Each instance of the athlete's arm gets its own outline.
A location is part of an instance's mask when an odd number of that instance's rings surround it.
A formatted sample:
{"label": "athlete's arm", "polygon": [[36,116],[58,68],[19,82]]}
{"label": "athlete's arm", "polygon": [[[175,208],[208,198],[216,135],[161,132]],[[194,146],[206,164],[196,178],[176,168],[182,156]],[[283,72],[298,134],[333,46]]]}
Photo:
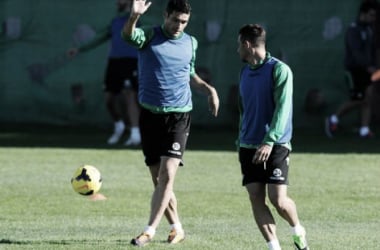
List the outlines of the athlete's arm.
{"label": "athlete's arm", "polygon": [[132,6],[129,18],[125,24],[122,31],[122,35],[125,40],[140,48],[142,47],[146,39],[145,38],[144,32],[143,30],[136,27],[138,23],[138,21],[141,15],[142,15],[147,11],[151,4],[151,2],[147,2],[144,0],[133,0]]}
{"label": "athlete's arm", "polygon": [[270,125],[269,130],[266,135],[263,142],[265,144],[272,145],[276,142],[283,136],[286,131],[289,120],[289,117],[292,113],[293,84],[293,75],[291,69],[286,64],[282,63],[276,63],[274,71],[274,91],[273,95],[275,104],[275,108],[272,120]]}
{"label": "athlete's arm", "polygon": [[216,117],[218,113],[219,105],[219,98],[216,89],[212,86],[210,85],[197,75],[195,71],[195,64],[196,52],[198,45],[198,44],[197,40],[193,37],[192,38],[192,52],[193,54],[192,59],[190,63],[190,72],[191,80],[190,82],[191,86],[208,96],[208,98],[209,108],[212,114]]}
{"label": "athlete's arm", "polygon": [[147,2],[147,4],[145,0],[133,0],[129,18],[125,24],[123,28],[123,34],[128,37],[132,37],[133,33],[136,28],[138,21],[141,15],[142,15],[147,11],[151,4],[151,2]]}
{"label": "athlete's arm", "polygon": [[110,26],[107,26],[107,27],[97,32],[96,36],[94,38],[83,45],[79,47],[70,48],[67,52],[67,55],[71,58],[77,56],[78,53],[86,52],[95,48],[102,44],[111,38]]}
{"label": "athlete's arm", "polygon": [[212,86],[207,83],[195,73],[191,75],[191,85],[198,90],[206,95],[208,95],[208,98],[209,108],[213,116],[217,117],[219,106],[219,98],[216,89]]}

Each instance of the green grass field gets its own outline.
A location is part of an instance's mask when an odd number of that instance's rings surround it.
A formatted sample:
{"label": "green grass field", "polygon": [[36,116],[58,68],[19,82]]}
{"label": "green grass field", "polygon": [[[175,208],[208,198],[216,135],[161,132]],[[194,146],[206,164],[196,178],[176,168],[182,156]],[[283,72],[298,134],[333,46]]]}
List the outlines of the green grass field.
{"label": "green grass field", "polygon": [[[121,146],[108,148],[104,144],[107,134],[104,130],[85,130],[69,128],[6,128],[0,131],[0,249],[134,249],[129,244],[130,239],[139,233],[147,222],[152,184],[139,149],[126,149]],[[291,159],[289,195],[296,201],[300,217],[307,230],[309,243],[312,249],[326,250],[379,249],[380,243],[379,233],[380,181],[379,139],[365,141],[352,136],[340,137],[330,141],[321,134],[310,134],[302,132],[295,133],[294,148]],[[233,250],[266,249],[266,245],[254,223],[245,189],[241,185],[240,171],[233,145],[235,134],[233,130],[213,130],[198,129],[193,131],[185,157],[186,166],[179,170],[175,186],[182,221],[188,237],[181,245],[169,247],[165,242],[169,229],[167,222],[163,219],[153,242],[145,249]],[[92,164],[101,171],[103,178],[102,192],[109,198],[105,201],[92,201],[75,193],[71,188],[70,179],[75,170],[82,164]],[[293,249],[289,226],[275,214],[280,241],[284,250]]]}

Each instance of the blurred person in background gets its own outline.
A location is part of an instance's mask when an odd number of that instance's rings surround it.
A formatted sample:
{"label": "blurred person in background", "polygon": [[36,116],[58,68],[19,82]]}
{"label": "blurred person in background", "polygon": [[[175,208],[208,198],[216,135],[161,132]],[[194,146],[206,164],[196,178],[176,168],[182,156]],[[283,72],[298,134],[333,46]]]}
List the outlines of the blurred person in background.
{"label": "blurred person in background", "polygon": [[374,86],[370,76],[377,70],[376,51],[373,26],[376,20],[378,4],[366,1],[360,4],[357,20],[348,27],[345,37],[345,53],[344,66],[350,82],[352,81],[352,85],[350,91],[350,99],[341,104],[336,111],[325,119],[325,132],[328,137],[332,137],[336,134],[341,117],[356,108],[360,108],[361,117],[359,135],[362,138],[369,138],[375,136],[370,128],[371,112],[371,104]]}
{"label": "blurred person in background", "polygon": [[100,45],[109,40],[111,40],[106,71],[105,70],[104,86],[106,107],[114,123],[114,129],[113,133],[106,142],[111,145],[119,142],[123,135],[127,126],[130,126],[130,137],[125,141],[124,145],[129,146],[136,146],[140,145],[141,141],[139,126],[139,119],[140,109],[137,101],[138,81],[138,77],[137,66],[138,68],[137,50],[133,47],[124,42],[121,36],[121,32],[124,24],[129,17],[132,0],[116,0],[117,10],[117,16],[113,18],[109,26],[102,32],[97,35],[93,40],[78,48],[71,48],[68,52],[69,56],[73,57],[80,53],[88,51]]}

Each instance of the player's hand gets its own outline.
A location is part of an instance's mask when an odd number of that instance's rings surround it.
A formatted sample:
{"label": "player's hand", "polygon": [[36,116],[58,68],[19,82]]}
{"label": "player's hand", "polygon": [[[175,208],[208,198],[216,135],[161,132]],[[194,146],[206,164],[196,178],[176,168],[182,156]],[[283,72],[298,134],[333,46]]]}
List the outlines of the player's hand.
{"label": "player's hand", "polygon": [[380,81],[380,69],[378,69],[374,71],[371,76],[371,80],[372,82],[376,82]]}
{"label": "player's hand", "polygon": [[216,117],[218,114],[218,112],[220,104],[219,98],[217,93],[215,89],[213,88],[212,87],[211,93],[208,97],[209,108],[212,114],[212,115]]}
{"label": "player's hand", "polygon": [[149,2],[146,2],[146,0],[133,0],[131,11],[131,16],[136,16],[143,15],[147,10],[150,6],[151,4],[150,0]]}
{"label": "player's hand", "polygon": [[265,144],[263,144],[257,149],[252,161],[254,164],[258,164],[266,162],[268,160],[272,150],[272,146]]}

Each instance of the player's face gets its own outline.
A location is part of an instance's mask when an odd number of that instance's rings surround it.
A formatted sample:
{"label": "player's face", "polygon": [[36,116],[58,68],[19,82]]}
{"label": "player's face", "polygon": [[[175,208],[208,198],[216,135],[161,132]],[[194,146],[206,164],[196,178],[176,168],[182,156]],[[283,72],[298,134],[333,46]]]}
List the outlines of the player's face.
{"label": "player's face", "polygon": [[186,27],[188,23],[191,14],[187,14],[178,12],[172,12],[169,16],[167,13],[165,14],[164,25],[165,30],[170,36],[175,37],[179,36],[184,30]]}

